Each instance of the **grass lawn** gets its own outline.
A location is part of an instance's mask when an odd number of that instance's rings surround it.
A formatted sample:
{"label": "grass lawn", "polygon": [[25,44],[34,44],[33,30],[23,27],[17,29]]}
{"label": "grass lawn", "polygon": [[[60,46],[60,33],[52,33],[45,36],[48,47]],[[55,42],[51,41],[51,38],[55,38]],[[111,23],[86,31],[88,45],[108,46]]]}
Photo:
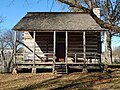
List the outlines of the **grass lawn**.
{"label": "grass lawn", "polygon": [[39,73],[35,74],[27,73],[12,74],[0,74],[0,90],[64,90],[62,89],[69,90],[120,90],[120,69],[115,68],[117,69],[112,69],[112,71],[111,73],[93,72],[88,73],[76,72],[68,74],[59,74],[55,75],[51,73]]}

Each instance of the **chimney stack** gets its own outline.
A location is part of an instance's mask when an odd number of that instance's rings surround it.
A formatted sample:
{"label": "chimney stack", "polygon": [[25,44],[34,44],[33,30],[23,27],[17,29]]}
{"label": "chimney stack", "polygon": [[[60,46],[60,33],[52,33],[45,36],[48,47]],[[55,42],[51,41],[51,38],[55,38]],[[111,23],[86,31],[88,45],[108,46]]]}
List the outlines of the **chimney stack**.
{"label": "chimney stack", "polygon": [[99,18],[100,18],[100,8],[93,8],[93,11],[95,15]]}

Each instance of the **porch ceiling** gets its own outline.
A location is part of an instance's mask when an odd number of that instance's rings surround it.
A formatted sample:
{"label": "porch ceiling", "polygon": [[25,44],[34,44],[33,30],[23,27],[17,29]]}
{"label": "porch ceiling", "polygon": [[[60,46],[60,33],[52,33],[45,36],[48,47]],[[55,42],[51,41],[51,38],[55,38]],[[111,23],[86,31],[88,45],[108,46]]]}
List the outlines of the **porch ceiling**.
{"label": "porch ceiling", "polygon": [[61,12],[28,12],[13,28],[13,30],[20,31],[103,31],[106,29],[101,28],[89,14],[85,13],[80,13],[76,12],[78,13],[72,12],[63,12],[65,13]]}

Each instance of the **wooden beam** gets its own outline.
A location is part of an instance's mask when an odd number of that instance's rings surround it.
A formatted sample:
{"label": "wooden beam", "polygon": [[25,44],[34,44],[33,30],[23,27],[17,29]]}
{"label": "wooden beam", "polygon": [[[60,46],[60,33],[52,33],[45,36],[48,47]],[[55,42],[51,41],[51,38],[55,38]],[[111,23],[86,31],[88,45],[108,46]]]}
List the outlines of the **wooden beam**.
{"label": "wooden beam", "polygon": [[14,64],[15,66],[16,64],[16,47],[17,35],[17,31],[14,31],[14,62],[13,60]]}
{"label": "wooden beam", "polygon": [[83,33],[83,52],[84,64],[87,62],[85,62],[86,58],[86,41],[85,34],[85,30]]}
{"label": "wooden beam", "polygon": [[88,72],[86,62],[86,34],[84,30],[83,35],[83,56],[84,60],[83,71],[81,72],[86,73]]}
{"label": "wooden beam", "polygon": [[65,61],[67,64],[67,60],[68,48],[68,32],[66,30],[66,52]]}
{"label": "wooden beam", "polygon": [[75,52],[75,64],[77,60],[77,54]]}
{"label": "wooden beam", "polygon": [[67,62],[68,64],[67,57],[68,59],[67,53],[68,55],[68,32],[66,30],[66,54],[65,58],[66,68],[66,73],[68,73]]}
{"label": "wooden beam", "polygon": [[55,73],[55,62],[56,56],[55,58],[56,50],[56,31],[54,31],[53,36],[53,54],[54,52],[53,57],[53,68],[52,72]]}
{"label": "wooden beam", "polygon": [[54,40],[53,43],[54,47],[53,45],[53,52],[55,57],[56,51],[56,31],[54,31],[53,40]]}
{"label": "wooden beam", "polygon": [[35,69],[35,46],[36,46],[35,42],[35,38],[36,34],[34,30],[33,35],[33,66]]}

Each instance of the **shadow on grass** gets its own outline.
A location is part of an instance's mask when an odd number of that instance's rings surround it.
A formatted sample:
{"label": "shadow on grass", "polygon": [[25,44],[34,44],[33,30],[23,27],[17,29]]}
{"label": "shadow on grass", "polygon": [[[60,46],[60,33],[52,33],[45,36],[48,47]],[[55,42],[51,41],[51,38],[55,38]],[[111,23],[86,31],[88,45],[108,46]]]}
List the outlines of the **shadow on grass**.
{"label": "shadow on grass", "polygon": [[[28,86],[27,86],[23,88],[17,89],[20,90],[31,90],[37,88],[42,87],[47,83],[53,81],[55,81],[57,79],[62,77],[63,76],[59,76],[51,79],[49,79],[39,83]],[[54,83],[56,82],[52,82],[51,84]]]}
{"label": "shadow on grass", "polygon": [[[76,72],[78,73],[71,73],[67,75],[66,74],[59,76],[58,76],[54,78],[50,79],[37,83],[31,85],[18,89],[19,90],[29,90],[38,89],[47,90],[45,89],[54,90],[64,90],[62,89],[67,90],[77,89],[82,90],[94,90],[93,87],[96,86],[96,87],[100,85],[104,84],[108,85],[107,84],[111,83],[111,77],[112,78],[120,78],[120,77],[112,76],[111,73],[104,73],[98,72],[94,73],[96,72],[91,72],[86,74],[82,73],[78,72],[80,73]],[[118,87],[116,84],[116,87],[113,84],[114,83],[115,83],[119,84],[120,82],[120,81],[114,80],[112,80],[112,84],[111,84],[110,84],[109,88],[108,86],[104,87],[100,87],[103,88],[109,89],[114,88],[118,88],[116,89],[120,88],[118,84]],[[74,78],[75,76],[75,79],[70,79],[69,81],[69,77]]]}
{"label": "shadow on grass", "polygon": [[[17,90],[29,90],[38,89],[42,89],[49,88],[51,90],[58,90],[69,89],[67,90],[72,89],[87,90],[93,90],[93,88],[91,88],[95,85],[95,81],[92,79],[95,78],[99,80],[97,81],[102,80],[107,78],[111,78],[109,76],[103,75],[99,76],[99,75],[94,76],[96,75],[92,74],[94,75],[87,74],[89,75],[84,76],[84,74],[81,75],[83,76],[78,76],[78,78],[71,80],[67,80],[67,79],[69,76],[70,75],[65,75],[59,76],[55,78],[49,79],[42,82],[36,83],[38,84],[33,84],[29,86],[28,86],[25,87]],[[61,79],[64,79],[62,78],[66,78],[66,79],[61,81]],[[77,74],[79,75],[79,73]]]}

